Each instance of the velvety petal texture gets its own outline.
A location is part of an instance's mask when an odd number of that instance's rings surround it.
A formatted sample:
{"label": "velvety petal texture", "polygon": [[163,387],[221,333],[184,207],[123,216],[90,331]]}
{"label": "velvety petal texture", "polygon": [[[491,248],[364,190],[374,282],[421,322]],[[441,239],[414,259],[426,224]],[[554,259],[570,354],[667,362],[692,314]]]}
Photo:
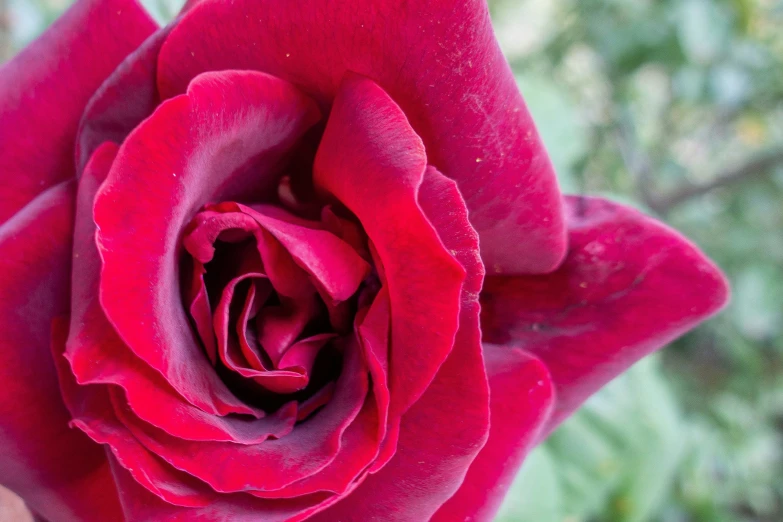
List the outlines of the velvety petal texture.
{"label": "velvety petal texture", "polygon": [[[376,249],[389,289],[392,316],[391,339],[393,354],[391,361],[392,388],[396,390],[392,398],[392,415],[398,416],[420,397],[451,350],[459,320],[459,297],[465,274],[464,268],[444,249],[436,231],[418,206],[416,193],[422,181],[427,163],[423,144],[410,126],[403,112],[378,85],[366,78],[350,74],[343,83],[333,108],[315,163],[315,183],[349,208],[359,219]],[[422,300],[420,295],[437,295],[442,298],[436,301]],[[380,200],[386,202],[380,209],[376,203]]]}
{"label": "velvety petal texture", "polygon": [[447,522],[457,520],[485,521],[491,522],[527,453],[537,441],[551,413],[554,402],[554,390],[547,370],[541,362],[520,350],[484,343],[484,353],[490,386],[491,429],[487,443],[471,466],[465,479],[457,492],[440,508],[432,520]]}
{"label": "velvety petal texture", "polygon": [[205,0],[193,4],[163,45],[158,64],[158,87],[164,99],[184,92],[190,80],[206,70],[247,69],[263,71],[295,83],[328,108],[346,72],[351,71],[370,77],[398,103],[427,147],[429,162],[458,183],[481,239],[483,259],[491,272],[524,273],[551,271],[563,257],[566,245],[560,197],[552,167],[509,67],[496,42],[485,0],[410,2],[398,0],[307,0],[295,4],[273,0]]}
{"label": "velvety petal texture", "polygon": [[0,475],[3,484],[21,496],[33,510],[50,520],[77,521],[99,521],[115,519],[120,516],[116,493],[103,452],[80,432],[69,428],[71,418],[62,401],[50,349],[53,319],[68,311],[74,186],[67,182],[45,191],[0,228],[0,269],[4,275],[0,282],[0,375],[4,386],[0,401]]}
{"label": "velvety petal texture", "polygon": [[[429,237],[424,231],[431,226],[441,247],[460,268],[462,283],[458,303],[459,323],[447,357],[424,392],[398,421],[394,416],[396,395],[402,393],[406,402],[416,381],[391,381],[391,408],[388,428],[399,432],[394,457],[348,496],[313,520],[428,520],[461,484],[470,465],[486,442],[489,422],[489,397],[480,343],[478,294],[485,274],[479,257],[478,238],[467,217],[467,210],[455,183],[418,161],[420,148],[413,132],[398,107],[371,80],[351,75],[344,81],[322,143],[330,145],[316,159],[316,180],[330,189],[335,196],[347,198],[360,220],[369,224],[368,235],[379,240],[388,232],[406,244],[413,241],[406,229],[419,218],[426,222],[418,227],[419,242]],[[437,355],[413,351],[412,335],[417,335],[420,341],[442,329],[434,323],[449,314],[439,311],[427,316],[428,325],[412,320],[410,316],[418,303],[405,300],[403,295],[391,300],[391,374],[394,378],[394,364],[418,364],[419,369],[428,368],[428,359]],[[386,281],[392,291],[399,279],[420,272],[409,269],[407,275],[399,271],[397,253],[377,254],[382,258]],[[376,190],[385,190],[394,204],[384,208],[396,210],[396,219],[365,205]],[[431,278],[410,283],[427,295],[422,285],[446,283],[446,265],[433,272],[445,275],[441,282]],[[340,154],[338,143],[359,145],[354,154]],[[470,382],[471,393],[457,393],[461,386]],[[439,339],[432,336],[425,346],[438,347]],[[405,331],[395,331],[395,323],[404,323]],[[401,354],[409,360],[395,362]]]}
{"label": "velvety petal texture", "polygon": [[[96,197],[94,216],[98,229],[97,241],[103,262],[101,278],[101,303],[118,334],[136,355],[164,376],[174,389],[194,405],[212,414],[253,413],[251,409],[232,395],[211,367],[192,334],[188,319],[179,301],[170,297],[179,294],[178,263],[180,232],[193,214],[207,202],[241,196],[245,198],[263,197],[279,177],[279,164],[291,145],[321,117],[314,104],[291,85],[261,73],[227,71],[220,73],[206,73],[193,82],[187,93],[164,103],[123,144],[107,180]],[[138,311],[132,315],[127,313],[128,308]]]}
{"label": "velvety petal texture", "polygon": [[547,366],[555,385],[557,401],[546,434],[572,412],[590,395],[642,357],[663,346],[720,310],[728,300],[728,284],[718,268],[692,244],[675,231],[633,209],[598,198],[570,197],[567,201],[569,232],[569,253],[562,266],[552,274],[532,277],[488,277],[481,295],[484,342],[517,347],[538,357]]}
{"label": "velvety petal texture", "polygon": [[93,94],[82,115],[75,144],[76,173],[78,177],[97,147],[108,140],[119,144],[145,119],[153,113],[160,101],[155,80],[158,56],[162,45],[169,33],[170,27],[156,31],[151,35],[125,58]]}
{"label": "velvety petal texture", "polygon": [[125,57],[144,41],[157,27],[136,0],[78,0],[45,34],[0,69],[0,169],[4,181],[0,185],[0,224],[6,220],[44,190],[74,176],[73,156],[77,127],[85,106],[95,91]]}

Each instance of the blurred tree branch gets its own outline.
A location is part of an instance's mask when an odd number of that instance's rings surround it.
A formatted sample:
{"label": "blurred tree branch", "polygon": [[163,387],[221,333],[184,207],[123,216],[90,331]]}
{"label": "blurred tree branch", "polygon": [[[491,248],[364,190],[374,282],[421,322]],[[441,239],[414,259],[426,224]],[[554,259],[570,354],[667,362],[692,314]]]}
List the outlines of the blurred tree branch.
{"label": "blurred tree branch", "polygon": [[623,111],[616,110],[616,136],[623,162],[633,177],[637,192],[642,201],[655,212],[661,213],[658,208],[652,180],[653,167],[650,157],[638,143],[635,126],[627,114]]}
{"label": "blurred tree branch", "polygon": [[654,205],[650,205],[657,211],[664,214],[674,207],[684,202],[705,194],[713,190],[765,175],[777,166],[783,165],[783,145],[763,151],[749,158],[744,162],[736,166],[727,169],[718,174],[711,181],[700,184],[688,185],[675,190],[668,194],[654,198]]}
{"label": "blurred tree branch", "polygon": [[690,184],[684,185],[665,194],[658,194],[653,183],[653,167],[652,160],[638,143],[634,126],[626,116],[617,119],[616,135],[623,161],[633,177],[638,195],[650,209],[661,215],[665,215],[679,205],[717,189],[766,175],[775,167],[783,165],[783,144],[768,148],[751,156],[741,163],[719,172],[709,181],[699,184]]}

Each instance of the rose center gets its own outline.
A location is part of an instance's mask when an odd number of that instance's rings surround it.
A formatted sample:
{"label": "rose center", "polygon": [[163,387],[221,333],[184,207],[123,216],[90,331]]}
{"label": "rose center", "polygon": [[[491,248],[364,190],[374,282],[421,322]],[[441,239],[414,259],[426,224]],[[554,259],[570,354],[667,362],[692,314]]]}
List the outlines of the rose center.
{"label": "rose center", "polygon": [[[231,201],[202,208],[186,229],[183,244],[186,253],[183,274],[184,300],[205,353],[223,380],[235,394],[246,402],[271,413],[290,403],[298,407],[297,420],[303,421],[329,400],[342,366],[342,337],[350,332],[360,293],[374,287],[370,259],[365,253],[366,238],[359,227],[347,219],[338,217],[326,206],[321,220],[303,219],[277,206],[267,205],[245,206]],[[354,236],[342,238],[349,228]]]}

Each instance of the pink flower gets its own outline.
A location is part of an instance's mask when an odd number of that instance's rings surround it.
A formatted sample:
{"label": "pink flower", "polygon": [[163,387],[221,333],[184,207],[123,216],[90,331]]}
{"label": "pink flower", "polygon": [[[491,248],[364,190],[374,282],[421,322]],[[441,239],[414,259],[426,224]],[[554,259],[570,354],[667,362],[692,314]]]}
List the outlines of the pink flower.
{"label": "pink flower", "polygon": [[727,299],[727,286],[719,270],[679,234],[633,210],[600,199],[560,196],[551,165],[493,34],[484,1],[328,0],[195,0],[171,26],[159,29],[133,0],[80,0],[48,32],[0,71],[0,371],[4,388],[0,404],[1,480],[47,520],[361,521],[490,520],[527,451],[596,390],[637,360],[715,313]]}

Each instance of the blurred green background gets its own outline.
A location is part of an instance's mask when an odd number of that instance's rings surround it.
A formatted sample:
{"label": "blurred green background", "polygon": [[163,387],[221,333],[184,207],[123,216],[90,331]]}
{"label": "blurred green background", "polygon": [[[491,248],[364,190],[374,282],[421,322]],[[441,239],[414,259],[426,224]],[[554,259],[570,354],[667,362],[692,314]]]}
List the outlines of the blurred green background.
{"label": "blurred green background", "polygon": [[[564,191],[601,193],[636,206],[672,224],[700,245],[728,274],[733,286],[733,303],[722,315],[637,366],[602,391],[531,455],[512,488],[497,521],[552,522],[779,522],[783,520],[783,94],[783,0],[492,0],[490,4],[498,35],[555,164]],[[6,59],[42,31],[71,0],[0,0],[0,61]],[[183,0],[142,0],[161,22],[170,19]]]}

